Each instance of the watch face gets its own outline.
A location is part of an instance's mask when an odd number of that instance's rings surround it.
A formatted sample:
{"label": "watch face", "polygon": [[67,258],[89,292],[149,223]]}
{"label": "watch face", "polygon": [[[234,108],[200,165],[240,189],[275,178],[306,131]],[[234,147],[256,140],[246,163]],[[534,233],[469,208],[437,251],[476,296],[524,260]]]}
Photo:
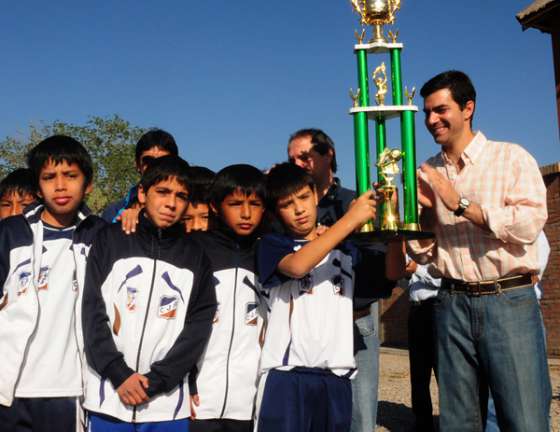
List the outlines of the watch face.
{"label": "watch face", "polygon": [[470,201],[469,200],[465,198],[461,198],[460,202],[460,206],[464,208],[466,208],[470,205]]}

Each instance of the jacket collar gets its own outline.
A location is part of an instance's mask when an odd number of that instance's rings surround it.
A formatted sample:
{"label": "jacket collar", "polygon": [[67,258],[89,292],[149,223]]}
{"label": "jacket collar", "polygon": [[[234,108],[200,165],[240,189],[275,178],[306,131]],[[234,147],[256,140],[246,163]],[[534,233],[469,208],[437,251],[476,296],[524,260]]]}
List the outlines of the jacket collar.
{"label": "jacket collar", "polygon": [[[28,207],[26,212],[23,215],[29,224],[37,223],[40,220],[42,212],[44,209],[44,204],[40,202],[37,202]],[[77,221],[76,226],[79,226],[81,223],[83,221],[93,213],[83,201],[78,208],[77,217]]]}
{"label": "jacket collar", "polygon": [[168,228],[163,229],[156,226],[152,223],[145,213],[145,210],[142,210],[139,215],[139,221],[137,231],[140,237],[156,239],[163,245],[174,243],[179,238],[185,235],[184,225],[178,222]]}
{"label": "jacket collar", "polygon": [[225,224],[218,218],[217,219],[214,224],[214,228],[211,232],[221,243],[232,248],[249,249],[253,247],[258,237],[257,230],[258,232],[258,228],[249,236],[240,236],[235,233],[230,227]]}

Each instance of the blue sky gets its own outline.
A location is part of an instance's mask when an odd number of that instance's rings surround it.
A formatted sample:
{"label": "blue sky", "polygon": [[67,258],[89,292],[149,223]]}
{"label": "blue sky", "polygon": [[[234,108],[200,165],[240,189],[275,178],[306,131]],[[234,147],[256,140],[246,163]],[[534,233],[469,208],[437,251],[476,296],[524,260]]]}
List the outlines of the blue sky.
{"label": "blue sky", "polygon": [[[171,132],[179,143],[182,156],[192,163],[217,169],[232,163],[248,162],[262,168],[284,159],[288,134],[302,127],[321,127],[335,140],[342,181],[349,186],[354,185],[353,136],[348,89],[356,86],[356,68],[353,48],[358,21],[348,0],[289,0],[282,2],[215,0],[194,1],[100,0],[89,2],[62,0],[5,2],[0,36],[1,70],[0,137],[25,133],[28,125],[57,120],[82,124],[92,115],[109,116],[116,113],[136,125],[145,127],[158,126]],[[529,4],[530,0],[487,1],[403,0],[395,25],[405,46],[402,57],[404,85],[419,87],[433,75],[449,68],[462,69],[470,75],[479,93],[474,126],[491,138],[518,142],[528,149],[542,166],[560,160],[560,147],[556,111],[550,36],[535,30],[522,31],[514,15]],[[416,118],[418,162],[439,150],[424,128],[421,112]],[[401,145],[396,124],[389,127],[389,146]],[[369,59],[370,70],[387,58],[376,56]]]}

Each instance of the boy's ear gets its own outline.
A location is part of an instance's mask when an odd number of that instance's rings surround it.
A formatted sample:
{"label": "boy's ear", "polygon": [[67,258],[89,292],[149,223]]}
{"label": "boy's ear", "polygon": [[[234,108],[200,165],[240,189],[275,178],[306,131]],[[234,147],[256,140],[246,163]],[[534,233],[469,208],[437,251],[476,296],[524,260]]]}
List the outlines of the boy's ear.
{"label": "boy's ear", "polygon": [[141,203],[139,204],[145,205],[146,201],[146,194],[142,185],[140,184],[138,187],[137,195],[138,197],[138,201]]}
{"label": "boy's ear", "polygon": [[93,188],[93,182],[91,182],[87,184],[84,191],[86,196],[90,194],[92,192]]}
{"label": "boy's ear", "polygon": [[313,194],[315,206],[318,206],[319,201],[318,196],[317,190],[316,186],[313,186]]}

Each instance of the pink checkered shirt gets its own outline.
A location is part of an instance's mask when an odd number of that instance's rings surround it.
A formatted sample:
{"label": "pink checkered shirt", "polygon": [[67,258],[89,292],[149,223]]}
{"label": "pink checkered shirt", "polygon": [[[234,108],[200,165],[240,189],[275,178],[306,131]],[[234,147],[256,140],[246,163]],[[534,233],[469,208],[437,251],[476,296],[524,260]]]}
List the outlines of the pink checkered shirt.
{"label": "pink checkered shirt", "polygon": [[452,162],[441,152],[427,161],[448,179],[460,195],[481,206],[488,229],[480,228],[464,217],[458,217],[446,208],[440,199],[436,198],[435,209],[437,216],[435,229],[436,240],[430,245],[422,248],[416,240],[407,242],[409,254],[420,264],[431,263],[430,271],[434,276],[452,278],[471,282],[496,279],[526,273],[538,273],[539,269],[536,240],[547,219],[546,190],[539,168],[534,158],[518,144],[490,141],[479,131],[460,156],[465,165],[459,173]]}

